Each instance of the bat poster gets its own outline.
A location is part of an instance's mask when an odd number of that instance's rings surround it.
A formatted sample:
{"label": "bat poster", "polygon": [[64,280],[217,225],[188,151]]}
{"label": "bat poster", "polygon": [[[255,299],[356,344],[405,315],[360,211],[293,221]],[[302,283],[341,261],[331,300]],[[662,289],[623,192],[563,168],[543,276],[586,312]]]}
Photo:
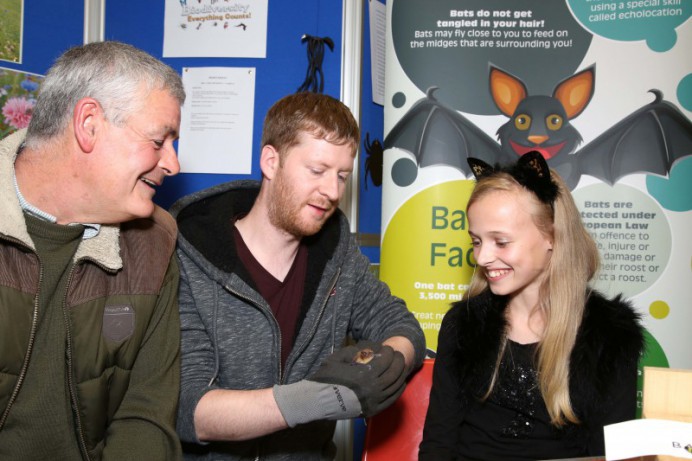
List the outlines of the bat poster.
{"label": "bat poster", "polygon": [[425,330],[430,356],[434,356],[440,323],[451,303],[462,298],[475,268],[472,247],[467,231],[466,205],[474,183],[466,158],[474,156],[490,164],[511,162],[531,151],[539,151],[554,170],[565,179],[581,212],[582,220],[600,248],[601,266],[593,286],[611,296],[622,292],[641,313],[647,332],[647,365],[692,368],[692,304],[692,238],[692,62],[692,2],[685,0],[559,0],[548,2],[533,0],[388,0],[382,186],[382,235],[380,275],[396,295],[404,299]]}

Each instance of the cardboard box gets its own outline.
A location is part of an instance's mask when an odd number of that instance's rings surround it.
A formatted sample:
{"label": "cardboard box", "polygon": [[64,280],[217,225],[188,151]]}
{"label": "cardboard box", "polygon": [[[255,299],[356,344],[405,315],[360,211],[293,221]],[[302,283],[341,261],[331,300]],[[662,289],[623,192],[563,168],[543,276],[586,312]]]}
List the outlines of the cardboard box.
{"label": "cardboard box", "polygon": [[[654,367],[644,367],[643,398],[642,418],[671,420],[692,423],[692,370]],[[678,457],[660,455],[655,457],[645,457],[645,461],[669,461],[686,459]]]}

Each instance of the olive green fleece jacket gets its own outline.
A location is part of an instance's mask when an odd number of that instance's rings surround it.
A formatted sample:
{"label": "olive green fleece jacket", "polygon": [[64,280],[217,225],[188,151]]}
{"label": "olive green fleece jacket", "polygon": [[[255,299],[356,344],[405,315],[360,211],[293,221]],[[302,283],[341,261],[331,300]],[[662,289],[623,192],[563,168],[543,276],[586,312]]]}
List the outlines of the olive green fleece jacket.
{"label": "olive green fleece jacket", "polygon": [[[67,332],[65,355],[75,435],[84,460],[117,459],[175,460],[181,458],[180,445],[175,432],[175,420],[179,390],[179,317],[177,303],[179,270],[173,254],[177,231],[174,219],[158,207],[151,218],[134,220],[119,226],[104,225],[97,236],[81,242],[76,252],[63,305]],[[23,378],[30,360],[36,324],[37,293],[42,273],[42,268],[26,226],[13,183],[13,165],[17,150],[25,134],[21,131],[0,141],[0,320],[0,434],[16,399],[21,395]],[[40,444],[41,422],[36,421],[36,442]]]}

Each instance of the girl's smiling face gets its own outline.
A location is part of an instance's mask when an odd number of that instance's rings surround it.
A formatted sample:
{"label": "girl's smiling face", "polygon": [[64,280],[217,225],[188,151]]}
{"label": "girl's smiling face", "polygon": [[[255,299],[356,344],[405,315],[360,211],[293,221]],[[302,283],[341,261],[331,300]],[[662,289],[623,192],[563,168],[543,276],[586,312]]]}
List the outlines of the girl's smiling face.
{"label": "girl's smiling face", "polygon": [[530,192],[515,192],[493,191],[474,202],[468,209],[469,233],[472,239],[474,254],[478,267],[482,269],[491,290],[494,294],[514,297],[518,295],[528,295],[537,302],[538,298],[538,291],[549,265],[552,248],[552,239],[540,231],[533,219],[531,211],[534,206]]}

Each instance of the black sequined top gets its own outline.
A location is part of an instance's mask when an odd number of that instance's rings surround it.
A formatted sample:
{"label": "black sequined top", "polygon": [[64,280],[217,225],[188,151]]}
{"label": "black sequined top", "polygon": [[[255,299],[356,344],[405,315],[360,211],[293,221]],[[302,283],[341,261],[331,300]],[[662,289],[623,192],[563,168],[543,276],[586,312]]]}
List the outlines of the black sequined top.
{"label": "black sequined top", "polygon": [[475,401],[473,411],[467,412],[464,422],[460,429],[460,453],[465,454],[470,459],[534,460],[551,458],[558,452],[561,457],[584,456],[583,448],[565,446],[564,431],[560,431],[550,424],[548,413],[537,384],[537,372],[534,365],[535,344],[522,345],[509,340],[502,362],[498,381],[491,396],[482,404]]}
{"label": "black sequined top", "polygon": [[636,393],[638,361],[644,347],[643,331],[638,315],[632,306],[618,297],[609,300],[595,291],[589,294],[573,350],[570,355],[570,370],[569,390],[572,407],[581,423],[558,427],[551,424],[544,402],[537,385],[537,373],[534,361],[536,344],[524,345],[509,341],[501,359],[499,376],[490,396],[483,400],[489,386],[505,332],[508,327],[505,314],[508,299],[485,292],[469,300],[455,303],[443,320],[438,338],[432,386],[418,461],[473,460],[540,460],[604,455],[603,426],[635,418],[636,411]]}

